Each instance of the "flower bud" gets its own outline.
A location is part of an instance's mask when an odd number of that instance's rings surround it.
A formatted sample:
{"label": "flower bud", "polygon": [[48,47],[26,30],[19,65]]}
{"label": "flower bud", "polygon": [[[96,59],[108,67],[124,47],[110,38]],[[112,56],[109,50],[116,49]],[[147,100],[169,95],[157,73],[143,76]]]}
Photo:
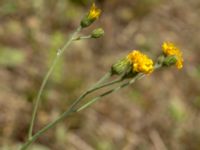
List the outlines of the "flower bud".
{"label": "flower bud", "polygon": [[87,18],[87,16],[83,18],[81,22],[81,27],[83,28],[87,27],[95,21],[93,20],[91,20]]}
{"label": "flower bud", "polygon": [[90,26],[94,21],[98,19],[101,13],[101,10],[94,5],[96,4],[93,3],[88,14],[83,18],[80,24],[82,28],[84,28]]}
{"label": "flower bud", "polygon": [[102,28],[98,28],[94,30],[93,30],[91,34],[91,37],[94,38],[99,38],[103,36],[104,34],[104,30]]}
{"label": "flower bud", "polygon": [[124,58],[118,61],[114,64],[112,66],[111,70],[112,74],[116,74],[119,75],[127,73],[133,70],[131,70],[132,67],[130,61],[129,62],[128,58]]}
{"label": "flower bud", "polygon": [[[172,56],[176,57],[176,63],[173,63],[176,65],[177,69],[182,69],[183,65],[183,60],[184,62],[181,50],[173,43],[171,42],[164,42],[162,45],[163,52],[165,56]],[[170,60],[173,61],[175,60]]]}
{"label": "flower bud", "polygon": [[177,60],[177,57],[173,55],[169,56],[167,56],[163,62],[163,65],[166,66],[170,66],[176,64]]}

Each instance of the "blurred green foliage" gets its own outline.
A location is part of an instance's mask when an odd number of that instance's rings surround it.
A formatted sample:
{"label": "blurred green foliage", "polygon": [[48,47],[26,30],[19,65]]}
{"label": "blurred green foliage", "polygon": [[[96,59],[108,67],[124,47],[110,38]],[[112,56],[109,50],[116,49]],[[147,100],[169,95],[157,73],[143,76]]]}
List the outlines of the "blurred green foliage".
{"label": "blurred green foliage", "polygon": [[96,147],[96,150],[113,150],[114,149],[113,145],[110,141],[106,140],[98,140]]}
{"label": "blurred green foliage", "polygon": [[135,104],[142,108],[143,109],[145,109],[147,105],[146,101],[143,99],[141,92],[136,89],[135,89],[130,92],[129,93],[130,101],[131,99],[134,103]]}
{"label": "blurred green foliage", "polygon": [[0,46],[0,65],[7,67],[15,67],[21,64],[25,61],[25,56],[24,52],[19,49],[14,48],[10,47],[4,47]]}
{"label": "blurred green foliage", "polygon": [[198,95],[194,97],[193,104],[196,109],[197,107],[197,110],[200,110],[200,95]]}
{"label": "blurred green foliage", "polygon": [[8,15],[16,13],[17,9],[17,4],[12,2],[4,3],[2,5],[0,1],[1,6],[0,11],[1,15]]}
{"label": "blurred green foliage", "polygon": [[174,99],[173,99],[170,104],[169,107],[169,111],[170,115],[172,118],[173,119],[177,122],[179,122],[179,123],[185,120],[187,115],[185,114],[187,113],[185,108],[182,102],[178,100]]}

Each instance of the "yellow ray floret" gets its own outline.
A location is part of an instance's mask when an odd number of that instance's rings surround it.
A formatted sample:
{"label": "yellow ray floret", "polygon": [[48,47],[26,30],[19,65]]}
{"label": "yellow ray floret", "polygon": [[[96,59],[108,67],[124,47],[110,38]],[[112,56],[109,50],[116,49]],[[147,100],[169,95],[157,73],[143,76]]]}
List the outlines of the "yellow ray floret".
{"label": "yellow ray floret", "polygon": [[130,53],[129,53],[127,57],[129,60],[133,65],[133,71],[136,72],[140,72],[145,74],[149,74],[152,73],[153,69],[154,69],[153,65],[153,61],[144,54],[137,50],[134,50]]}
{"label": "yellow ray floret", "polygon": [[175,56],[177,59],[176,66],[179,70],[180,69],[183,67],[183,60],[182,53],[179,49],[179,48],[176,47],[173,43],[169,42],[164,42],[162,45],[163,53],[168,56]]}
{"label": "yellow ray floret", "polygon": [[94,19],[94,20],[98,19],[101,13],[101,10],[100,9],[96,7],[95,3],[93,3],[90,9],[88,16],[89,19]]}

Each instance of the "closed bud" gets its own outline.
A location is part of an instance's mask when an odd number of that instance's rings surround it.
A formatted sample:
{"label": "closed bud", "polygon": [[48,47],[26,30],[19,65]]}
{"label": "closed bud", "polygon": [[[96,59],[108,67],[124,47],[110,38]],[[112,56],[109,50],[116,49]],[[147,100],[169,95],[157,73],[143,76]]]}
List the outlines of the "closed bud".
{"label": "closed bud", "polygon": [[171,66],[175,64],[176,64],[177,60],[177,57],[173,55],[169,56],[167,56],[163,62],[163,65],[166,66]]}
{"label": "closed bud", "polygon": [[91,34],[91,37],[94,38],[99,38],[103,36],[104,34],[104,30],[102,28],[98,28],[94,30],[93,30]]}
{"label": "closed bud", "polygon": [[120,60],[114,64],[113,63],[111,70],[113,75],[114,74],[120,75],[125,74],[131,71],[132,73],[131,67],[132,69],[132,66],[129,60],[127,59],[129,58],[124,58]]}
{"label": "closed bud", "polygon": [[86,17],[84,17],[81,21],[81,27],[84,28],[89,26],[96,20],[92,19],[88,19],[87,15]]}

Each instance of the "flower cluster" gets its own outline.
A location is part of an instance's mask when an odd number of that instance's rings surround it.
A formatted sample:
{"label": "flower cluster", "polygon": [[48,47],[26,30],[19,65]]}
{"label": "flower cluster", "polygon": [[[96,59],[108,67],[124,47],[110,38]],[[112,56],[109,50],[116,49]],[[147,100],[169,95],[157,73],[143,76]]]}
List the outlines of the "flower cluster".
{"label": "flower cluster", "polygon": [[183,60],[182,53],[179,49],[179,48],[176,47],[173,43],[169,42],[164,42],[162,45],[163,53],[167,56],[175,56],[177,61],[176,60],[176,64],[175,62],[177,68],[180,69],[183,67]]}
{"label": "flower cluster", "polygon": [[153,62],[149,57],[137,50],[134,50],[130,53],[129,53],[127,57],[130,62],[131,62],[133,71],[136,72],[140,72],[145,74],[149,74],[152,73],[152,72],[154,68],[153,66]]}
{"label": "flower cluster", "polygon": [[138,50],[134,50],[130,53],[124,58],[120,60],[113,65],[112,66],[112,73],[115,74],[121,75],[123,74],[126,76],[124,77],[129,77],[133,76],[138,73],[149,74],[153,72],[153,70],[158,67],[158,65],[159,64],[162,66],[169,66],[176,65],[177,68],[180,69],[183,67],[183,60],[182,53],[173,43],[169,42],[164,42],[162,46],[163,52],[164,55],[161,55],[156,63],[157,65],[155,65],[156,67],[154,68],[154,63],[148,56],[142,53]]}

